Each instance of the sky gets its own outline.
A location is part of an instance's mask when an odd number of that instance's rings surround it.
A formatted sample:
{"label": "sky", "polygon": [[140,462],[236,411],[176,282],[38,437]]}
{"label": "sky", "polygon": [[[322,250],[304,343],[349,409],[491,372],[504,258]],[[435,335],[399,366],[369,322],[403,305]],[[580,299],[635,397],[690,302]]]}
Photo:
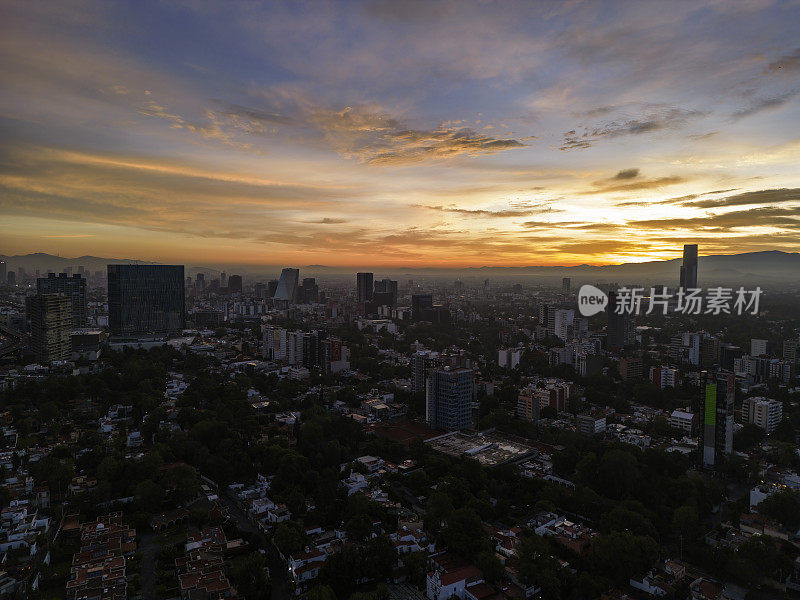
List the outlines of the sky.
{"label": "sky", "polygon": [[560,2],[367,1],[363,2],[23,2],[0,0],[0,255],[39,252],[202,264],[434,267],[606,264],[677,258],[685,242],[699,243],[701,255],[800,248],[800,2],[763,0]]}

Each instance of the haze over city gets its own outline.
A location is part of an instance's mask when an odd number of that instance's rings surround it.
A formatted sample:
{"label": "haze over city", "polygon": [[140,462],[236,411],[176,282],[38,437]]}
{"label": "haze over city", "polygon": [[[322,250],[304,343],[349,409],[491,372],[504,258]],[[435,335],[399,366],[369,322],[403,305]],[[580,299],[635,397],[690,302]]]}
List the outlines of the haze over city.
{"label": "haze over city", "polygon": [[594,2],[482,3],[432,2],[258,3],[70,2],[5,2],[0,40],[0,233],[6,255],[33,252],[186,263],[408,267],[610,264],[675,258],[689,237],[708,255],[768,250],[796,251],[800,239],[797,158],[800,147],[800,49],[797,37],[800,8],[794,1],[669,2]]}

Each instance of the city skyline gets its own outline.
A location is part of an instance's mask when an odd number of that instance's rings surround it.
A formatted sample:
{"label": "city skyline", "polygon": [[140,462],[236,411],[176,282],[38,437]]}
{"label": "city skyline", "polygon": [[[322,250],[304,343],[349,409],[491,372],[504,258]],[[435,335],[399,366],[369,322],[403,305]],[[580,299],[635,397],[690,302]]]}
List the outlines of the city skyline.
{"label": "city skyline", "polygon": [[380,2],[288,5],[248,4],[71,3],[41,4],[1,2],[5,19],[0,47],[0,125],[2,129],[0,183],[4,255],[38,252],[132,258],[167,263],[433,267],[611,264],[676,258],[676,248],[691,238],[707,255],[769,250],[795,251],[800,245],[800,192],[795,171],[800,139],[788,124],[800,120],[800,53],[794,31],[800,8],[781,2],[674,3],[668,12],[657,3],[545,3],[502,11],[478,4]]}

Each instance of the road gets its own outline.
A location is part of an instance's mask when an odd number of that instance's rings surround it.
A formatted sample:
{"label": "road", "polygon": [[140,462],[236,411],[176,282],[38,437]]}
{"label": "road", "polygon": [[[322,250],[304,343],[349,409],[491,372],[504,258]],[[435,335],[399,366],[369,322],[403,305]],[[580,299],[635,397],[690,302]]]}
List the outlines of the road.
{"label": "road", "polygon": [[156,540],[156,536],[152,531],[147,531],[141,535],[140,554],[141,552],[141,594],[143,598],[156,598],[155,587],[156,572],[155,565],[155,558],[158,547]]}
{"label": "road", "polygon": [[254,538],[258,541],[260,548],[265,549],[272,585],[272,600],[291,600],[294,596],[288,577],[287,567],[280,557],[276,549],[233,499],[227,495],[227,489],[219,495],[219,500],[229,509],[231,516],[235,519],[240,530],[255,534]]}

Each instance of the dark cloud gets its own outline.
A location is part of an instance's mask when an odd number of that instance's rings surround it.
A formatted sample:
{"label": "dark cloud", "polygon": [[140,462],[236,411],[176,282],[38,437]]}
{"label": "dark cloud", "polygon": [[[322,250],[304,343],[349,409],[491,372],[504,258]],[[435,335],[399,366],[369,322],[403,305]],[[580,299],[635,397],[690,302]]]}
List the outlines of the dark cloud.
{"label": "dark cloud", "polygon": [[326,217],[324,218],[304,221],[305,223],[316,224],[343,224],[348,222],[348,219],[338,218],[334,218]]}
{"label": "dark cloud", "polygon": [[752,209],[696,217],[646,220],[632,222],[628,223],[634,227],[660,230],[671,229],[690,229],[711,231],[725,233],[732,228],[745,228],[759,226],[763,226],[795,230],[800,231],[800,208],[761,207]]}
{"label": "dark cloud", "polygon": [[[219,129],[225,131],[272,135],[281,131],[281,126],[290,128],[295,138],[315,143],[322,142],[347,158],[354,158],[371,165],[405,165],[460,156],[474,156],[492,154],[525,146],[522,140],[511,138],[498,138],[478,132],[471,128],[445,123],[431,129],[414,128],[376,106],[358,105],[336,108],[318,103],[304,96],[283,96],[267,99],[265,109],[230,105],[220,112],[208,111],[205,117]],[[171,116],[164,114],[158,114],[154,116]]]}
{"label": "dark cloud", "polygon": [[638,176],[641,171],[637,168],[632,168],[626,169],[620,171],[615,175],[613,179],[620,180],[632,179]]}
{"label": "dark cloud", "polygon": [[701,196],[703,194],[689,194],[681,196],[658,201],[654,200],[632,201],[616,203],[615,206],[620,207],[631,207],[635,206],[639,207],[653,205],[680,203],[688,202]]}
{"label": "dark cloud", "polygon": [[563,227],[582,226],[590,223],[579,221],[554,222],[542,221],[527,221],[522,223],[522,226],[528,229],[551,229],[559,227]]}
{"label": "dark cloud", "polygon": [[758,98],[754,100],[747,106],[737,110],[730,116],[734,120],[739,120],[759,113],[765,111],[780,107],[787,103],[800,93],[800,90],[793,90],[777,96]]}
{"label": "dark cloud", "polygon": [[620,178],[616,176],[610,179],[595,182],[596,189],[588,190],[583,194],[590,194],[637,191],[661,188],[667,186],[683,183],[688,179],[678,176],[668,176],[650,179],[644,179],[629,183],[617,183],[621,180],[624,181],[631,178]]}
{"label": "dark cloud", "polygon": [[668,107],[659,109],[651,110],[645,117],[610,121],[594,127],[584,127],[581,134],[576,130],[571,130],[565,133],[560,149],[567,150],[588,148],[598,141],[603,138],[613,138],[622,136],[647,134],[672,129],[678,129],[682,127],[689,121],[707,115],[704,111],[683,109],[672,107]]}
{"label": "dark cloud", "polygon": [[747,192],[723,198],[711,199],[707,199],[686,203],[687,205],[702,208],[708,208],[734,206],[774,204],[789,202],[800,201],[800,188],[779,188]]}
{"label": "dark cloud", "polygon": [[790,54],[786,55],[771,63],[766,67],[765,71],[769,73],[782,72],[792,72],[800,70],[800,47]]}
{"label": "dark cloud", "polygon": [[526,208],[516,208],[499,210],[477,209],[466,209],[453,206],[443,206],[439,205],[435,206],[415,204],[411,206],[417,208],[422,208],[435,211],[483,217],[515,217],[528,216],[553,212],[561,212],[545,204],[536,205]]}

